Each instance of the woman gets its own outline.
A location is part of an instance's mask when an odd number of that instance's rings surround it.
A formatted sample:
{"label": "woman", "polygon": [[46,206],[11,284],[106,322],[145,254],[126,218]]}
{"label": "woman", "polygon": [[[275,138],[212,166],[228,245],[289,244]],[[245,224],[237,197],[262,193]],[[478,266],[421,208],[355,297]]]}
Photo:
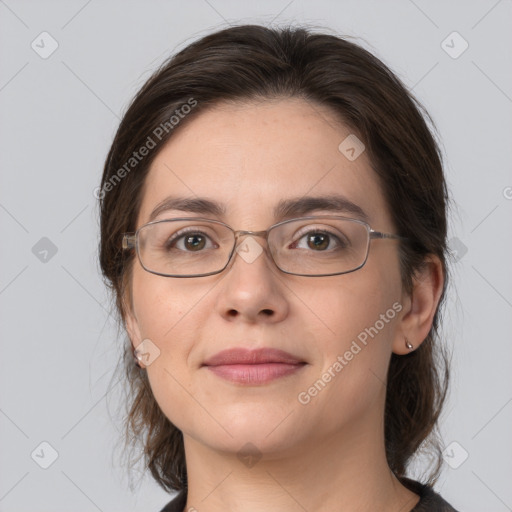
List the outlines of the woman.
{"label": "woman", "polygon": [[[448,279],[446,238],[448,197],[439,149],[420,112],[421,106],[382,62],[352,41],[299,28],[271,29],[260,26],[237,26],[208,35],[170,58],[139,91],[123,118],[106,161],[101,187],[101,268],[115,295],[117,307],[128,335],[124,360],[131,391],[126,440],[142,444],[145,463],[158,483],[168,491],[181,491],[163,511],[323,511],[346,510],[390,511],[455,510],[433,490],[442,462],[436,428],[448,384],[447,360],[437,334]],[[437,464],[423,483],[406,478],[406,467],[420,447],[430,446]]]}

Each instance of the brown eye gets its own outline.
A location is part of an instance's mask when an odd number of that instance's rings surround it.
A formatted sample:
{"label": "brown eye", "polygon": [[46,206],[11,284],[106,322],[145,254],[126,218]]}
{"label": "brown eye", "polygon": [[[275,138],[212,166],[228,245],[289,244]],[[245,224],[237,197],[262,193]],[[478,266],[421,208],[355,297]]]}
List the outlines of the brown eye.
{"label": "brown eye", "polygon": [[165,249],[169,252],[178,250],[184,252],[201,252],[205,249],[218,248],[218,245],[214,243],[208,235],[200,231],[190,230],[185,232],[181,231],[168,238],[167,242],[165,244]]}
{"label": "brown eye", "polygon": [[308,235],[308,246],[313,249],[324,249],[328,248],[330,240],[329,235],[321,233],[312,234]]}
{"label": "brown eye", "polygon": [[290,248],[297,249],[309,249],[313,252],[325,252],[329,251],[342,250],[350,246],[350,243],[343,233],[339,232],[339,236],[328,231],[320,230],[311,230],[295,238],[297,240],[291,244]]}
{"label": "brown eye", "polygon": [[188,249],[186,250],[196,251],[204,248],[205,244],[206,244],[205,237],[200,234],[196,234],[192,235],[188,235],[184,237],[184,246]]}

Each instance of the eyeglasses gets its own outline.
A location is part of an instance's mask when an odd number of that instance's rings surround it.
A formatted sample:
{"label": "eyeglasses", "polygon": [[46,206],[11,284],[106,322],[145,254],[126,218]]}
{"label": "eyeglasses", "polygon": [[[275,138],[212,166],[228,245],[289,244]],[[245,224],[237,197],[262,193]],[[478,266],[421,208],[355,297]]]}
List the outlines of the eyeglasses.
{"label": "eyeglasses", "polygon": [[285,273],[301,276],[333,276],[352,272],[361,268],[367,261],[371,239],[407,239],[401,236],[374,231],[365,221],[339,216],[311,216],[282,221],[263,231],[236,231],[221,221],[202,218],[178,218],[155,221],[143,225],[134,233],[124,233],[122,241],[123,250],[135,248],[142,267],[148,272],[166,277],[201,277],[220,273],[228,266],[236,250],[247,262],[253,262],[264,249],[253,239],[237,245],[240,236],[249,235],[266,239],[270,255],[277,268]]}

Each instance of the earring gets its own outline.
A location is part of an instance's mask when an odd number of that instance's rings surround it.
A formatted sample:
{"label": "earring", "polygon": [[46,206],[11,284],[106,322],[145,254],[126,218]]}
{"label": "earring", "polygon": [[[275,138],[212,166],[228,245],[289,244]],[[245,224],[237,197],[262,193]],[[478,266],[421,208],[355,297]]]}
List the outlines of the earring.
{"label": "earring", "polygon": [[137,349],[134,348],[132,352],[134,360],[135,365],[139,367],[139,368],[143,368],[139,362],[138,353]]}
{"label": "earring", "polygon": [[413,346],[405,336],[405,345],[407,349],[412,350],[414,347]]}

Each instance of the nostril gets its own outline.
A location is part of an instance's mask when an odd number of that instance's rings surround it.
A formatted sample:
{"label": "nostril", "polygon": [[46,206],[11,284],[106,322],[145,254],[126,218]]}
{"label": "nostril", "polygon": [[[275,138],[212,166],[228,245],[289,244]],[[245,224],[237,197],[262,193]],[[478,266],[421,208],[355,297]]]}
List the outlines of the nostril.
{"label": "nostril", "polygon": [[268,316],[272,316],[274,314],[273,310],[269,309],[265,309],[261,311]]}

